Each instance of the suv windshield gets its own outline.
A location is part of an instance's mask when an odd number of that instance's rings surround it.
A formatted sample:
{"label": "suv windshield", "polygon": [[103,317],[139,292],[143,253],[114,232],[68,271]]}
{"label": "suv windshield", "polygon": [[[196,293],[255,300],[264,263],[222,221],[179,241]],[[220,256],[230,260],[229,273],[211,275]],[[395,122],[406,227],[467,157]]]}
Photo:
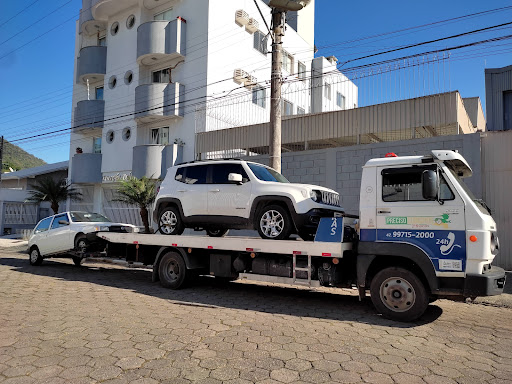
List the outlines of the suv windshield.
{"label": "suv windshield", "polygon": [[70,215],[73,222],[110,222],[110,220],[104,216],[100,214],[96,213],[78,212],[70,212]]}
{"label": "suv windshield", "polygon": [[276,171],[270,168],[254,163],[247,163],[247,164],[256,177],[260,180],[265,181],[285,183],[289,183],[289,181],[282,175]]}
{"label": "suv windshield", "polygon": [[452,175],[457,181],[465,192],[466,192],[469,197],[477,206],[482,213],[486,215],[490,215],[490,214],[486,205],[483,201],[484,200],[477,199],[469,188],[465,183],[452,168],[448,166],[448,169]]}

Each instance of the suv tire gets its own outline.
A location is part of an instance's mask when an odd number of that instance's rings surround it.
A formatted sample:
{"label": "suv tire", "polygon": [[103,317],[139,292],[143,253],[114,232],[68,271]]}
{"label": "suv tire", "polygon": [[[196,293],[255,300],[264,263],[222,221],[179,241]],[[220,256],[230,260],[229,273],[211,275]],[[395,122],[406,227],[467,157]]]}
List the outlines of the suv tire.
{"label": "suv tire", "polygon": [[158,231],[165,235],[181,235],[183,232],[185,227],[178,208],[174,206],[166,208],[160,212],[158,222]]}
{"label": "suv tire", "polygon": [[268,205],[261,209],[256,220],[255,226],[261,238],[266,239],[280,240],[287,239],[292,232],[293,228],[292,220],[287,210],[279,205]]}
{"label": "suv tire", "polygon": [[213,237],[225,237],[229,230],[228,229],[210,228],[205,230],[208,236]]}

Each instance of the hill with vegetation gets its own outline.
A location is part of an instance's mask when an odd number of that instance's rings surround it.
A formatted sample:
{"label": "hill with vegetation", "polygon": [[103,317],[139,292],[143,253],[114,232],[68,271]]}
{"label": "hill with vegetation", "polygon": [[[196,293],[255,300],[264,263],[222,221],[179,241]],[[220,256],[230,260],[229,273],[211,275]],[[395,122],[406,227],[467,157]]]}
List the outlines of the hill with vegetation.
{"label": "hill with vegetation", "polygon": [[46,164],[46,162],[36,157],[25,151],[21,148],[8,142],[4,138],[4,149],[2,169],[2,173],[10,171],[9,167],[15,171],[27,168],[30,168],[40,166]]}

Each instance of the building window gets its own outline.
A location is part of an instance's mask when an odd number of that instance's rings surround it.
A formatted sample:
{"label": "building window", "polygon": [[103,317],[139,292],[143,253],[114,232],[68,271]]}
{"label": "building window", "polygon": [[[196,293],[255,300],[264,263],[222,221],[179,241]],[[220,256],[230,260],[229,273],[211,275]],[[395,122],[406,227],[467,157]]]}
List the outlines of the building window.
{"label": "building window", "polygon": [[165,11],[154,15],[154,20],[164,20],[171,21],[172,19],[172,9],[169,9]]}
{"label": "building window", "polygon": [[288,116],[293,115],[293,104],[290,102],[284,99],[283,98],[282,111],[283,116]]}
{"label": "building window", "polygon": [[106,140],[108,144],[109,142],[109,144],[113,142],[115,137],[115,134],[113,130],[109,130],[106,134]]}
{"label": "building window", "polygon": [[96,137],[98,138],[93,138],[93,153],[97,154],[101,153],[101,137]]}
{"label": "building window", "polygon": [[127,71],[124,78],[125,84],[130,85],[133,80],[133,75],[132,71]]}
{"label": "building window", "polygon": [[117,84],[117,80],[116,76],[111,76],[109,80],[109,87],[110,89],[114,89],[115,88]]}
{"label": "building window", "polygon": [[299,61],[298,64],[298,75],[299,79],[304,80],[306,79],[306,75],[307,69],[305,64]]}
{"label": "building window", "polygon": [[98,100],[103,100],[104,93],[104,89],[103,86],[101,87],[96,87],[95,90],[95,99]]}
{"label": "building window", "polygon": [[267,55],[268,51],[268,36],[263,33],[259,31],[256,31],[253,36],[254,36],[253,43],[253,47],[261,53],[265,55]]}
{"label": "building window", "polygon": [[106,46],[106,35],[102,35],[104,36],[98,36],[97,45],[100,46]]}
{"label": "building window", "polygon": [[151,144],[168,145],[169,143],[169,127],[164,127],[162,128],[152,129],[151,132]]}
{"label": "building window", "polygon": [[324,97],[328,99],[329,100],[331,100],[331,84],[327,83],[325,83],[324,86]]}
{"label": "building window", "polygon": [[339,92],[337,92],[337,106],[343,109],[345,109],[345,96],[343,95]]}
{"label": "building window", "polygon": [[111,27],[111,34],[112,36],[116,35],[119,31],[119,24],[118,22],[114,22]]}
{"label": "building window", "polygon": [[169,71],[168,69],[164,69],[162,70],[161,70],[153,72],[153,83],[169,83],[170,80],[169,75]]}
{"label": "building window", "polygon": [[252,90],[252,102],[257,105],[258,105],[263,108],[266,108],[266,90],[260,86],[255,86]]}
{"label": "building window", "polygon": [[122,133],[122,137],[124,141],[128,141],[131,137],[131,128],[129,127],[127,127],[123,129]]}
{"label": "building window", "polygon": [[305,109],[298,106],[297,107],[297,114],[300,115],[304,115],[305,113]]}
{"label": "building window", "polygon": [[131,15],[127,18],[126,25],[128,29],[130,29],[134,26],[135,22],[135,17],[133,14]]}
{"label": "building window", "polygon": [[293,70],[294,60],[292,55],[287,52],[283,50],[282,52],[283,60],[283,69],[289,73],[289,74],[293,74],[294,73]]}

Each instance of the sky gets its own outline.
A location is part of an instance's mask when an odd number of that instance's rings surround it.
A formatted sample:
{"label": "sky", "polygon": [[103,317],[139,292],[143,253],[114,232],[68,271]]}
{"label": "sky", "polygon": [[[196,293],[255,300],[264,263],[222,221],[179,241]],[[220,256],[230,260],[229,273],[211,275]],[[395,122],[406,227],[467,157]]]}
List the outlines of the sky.
{"label": "sky", "polygon": [[[69,128],[70,124],[73,75],[75,25],[81,6],[81,0],[20,0],[16,1],[0,1],[0,134],[29,152],[49,163],[68,160],[69,152],[69,135],[63,134],[30,140],[16,141],[35,134]],[[512,8],[482,14],[438,24],[433,23],[462,16],[509,6],[509,1],[444,0],[414,1],[397,0],[389,2],[371,0],[351,2],[336,0],[316,0],[315,19],[315,44],[318,49],[317,56],[336,56],[344,69],[388,59],[457,46],[473,42],[512,34],[512,24],[482,32],[360,60],[360,57],[400,47],[510,22],[512,18]],[[463,97],[479,96],[485,109],[485,88],[484,69],[512,65],[512,39],[474,47],[450,51],[449,71],[443,72],[441,80],[445,85],[444,90],[458,90]],[[360,92],[361,100],[366,96]]]}

